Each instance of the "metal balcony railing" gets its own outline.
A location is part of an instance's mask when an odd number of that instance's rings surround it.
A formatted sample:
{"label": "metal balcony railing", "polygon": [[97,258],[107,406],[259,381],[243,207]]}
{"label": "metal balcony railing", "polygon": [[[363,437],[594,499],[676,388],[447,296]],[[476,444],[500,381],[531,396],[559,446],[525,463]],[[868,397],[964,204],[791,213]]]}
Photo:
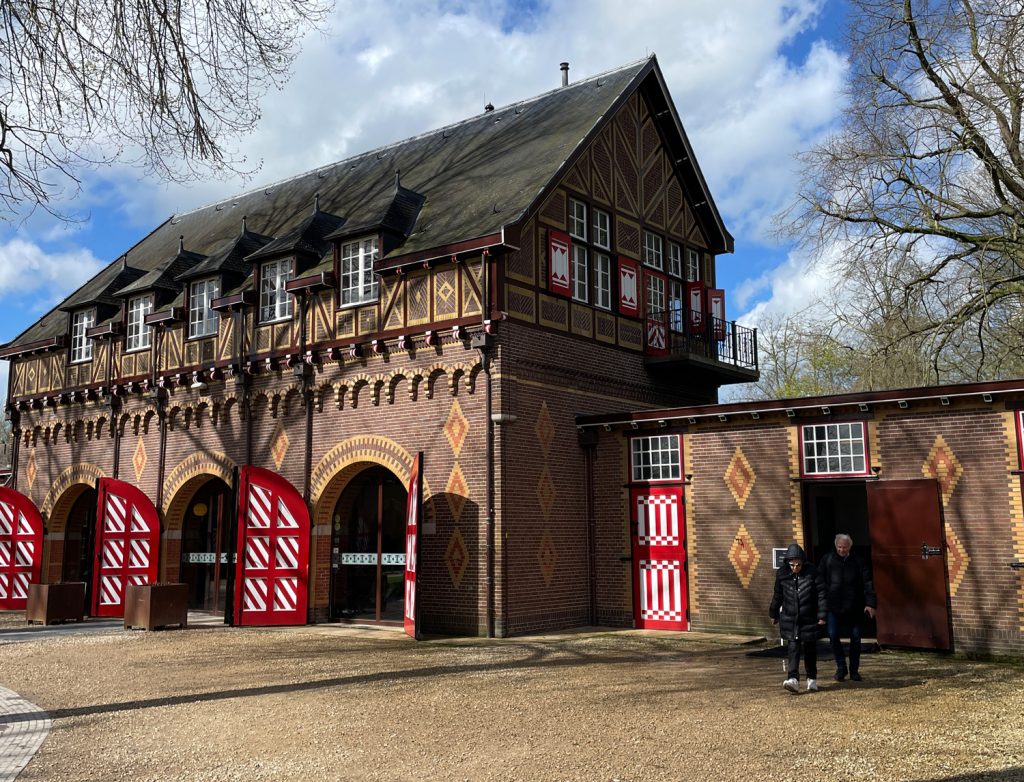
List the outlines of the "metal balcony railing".
{"label": "metal balcony railing", "polygon": [[739,325],[734,321],[728,321],[705,314],[700,325],[693,324],[691,320],[670,316],[669,312],[656,315],[648,316],[647,334],[659,331],[650,327],[656,324],[665,325],[667,320],[669,338],[666,352],[662,354],[678,358],[697,356],[754,371],[758,371],[757,340],[757,330]]}

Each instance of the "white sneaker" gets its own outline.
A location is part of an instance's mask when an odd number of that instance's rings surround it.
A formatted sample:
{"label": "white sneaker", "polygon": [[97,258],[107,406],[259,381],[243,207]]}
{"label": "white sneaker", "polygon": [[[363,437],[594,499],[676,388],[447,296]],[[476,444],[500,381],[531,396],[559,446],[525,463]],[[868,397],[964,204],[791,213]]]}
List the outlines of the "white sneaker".
{"label": "white sneaker", "polygon": [[818,692],[818,686],[816,680],[817,679],[809,678],[806,683],[806,691],[811,692]]}
{"label": "white sneaker", "polygon": [[791,692],[797,693],[799,690],[799,681],[795,678],[787,678],[783,683],[783,687],[787,690]]}

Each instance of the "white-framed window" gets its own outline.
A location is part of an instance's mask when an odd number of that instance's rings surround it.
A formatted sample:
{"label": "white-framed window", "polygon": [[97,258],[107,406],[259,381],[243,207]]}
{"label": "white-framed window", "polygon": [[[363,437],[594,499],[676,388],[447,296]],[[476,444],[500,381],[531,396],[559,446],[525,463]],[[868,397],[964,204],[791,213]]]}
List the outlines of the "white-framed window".
{"label": "white-framed window", "polygon": [[701,280],[701,255],[698,250],[691,249],[687,249],[687,260],[686,279],[691,282],[695,282]]}
{"label": "white-framed window", "polygon": [[631,478],[633,482],[674,481],[681,480],[681,452],[679,435],[673,434],[631,438],[630,454],[631,468]]}
{"label": "white-framed window", "polygon": [[679,332],[683,332],[683,285],[680,281],[670,280],[669,285],[668,310],[669,312],[669,324],[672,331]]}
{"label": "white-framed window", "polygon": [[96,313],[94,308],[73,313],[72,317],[71,340],[71,363],[90,361],[93,357],[92,342],[87,336],[86,332],[95,325]]}
{"label": "white-framed window", "polygon": [[282,259],[262,264],[260,272],[260,322],[264,323],[291,318],[293,310],[292,297],[285,291],[285,284],[294,277],[295,264],[294,259]]}
{"label": "white-framed window", "polygon": [[593,224],[592,243],[596,246],[605,249],[610,249],[610,217],[608,213],[595,209],[593,211]]}
{"label": "white-framed window", "polygon": [[665,280],[660,276],[653,274],[645,274],[646,280],[646,307],[648,316],[657,316],[661,314],[665,311]]}
{"label": "white-framed window", "polygon": [[341,250],[341,269],[340,292],[342,306],[376,301],[378,294],[377,280],[373,272],[373,267],[378,255],[378,242],[376,236],[343,244]]}
{"label": "white-framed window", "polygon": [[610,256],[599,252],[594,254],[594,277],[595,305],[600,308],[610,310],[612,305],[612,268]]}
{"label": "white-framed window", "polygon": [[589,298],[588,251],[586,247],[574,244],[572,247],[572,272],[573,298],[578,301],[587,302]]}
{"label": "white-framed window", "polygon": [[811,424],[802,426],[801,435],[803,454],[803,474],[808,475],[867,474],[865,428],[862,422],[845,423]]}
{"label": "white-framed window", "polygon": [[663,253],[662,238],[658,235],[645,230],[644,233],[644,264],[660,270],[663,269]]}
{"label": "white-framed window", "polygon": [[218,314],[210,308],[211,302],[220,296],[220,278],[209,278],[192,282],[190,286],[189,301],[189,329],[188,333],[190,338],[207,336],[216,334],[218,325]]}
{"label": "white-framed window", "polygon": [[668,242],[669,274],[678,277],[682,277],[682,248],[677,244],[673,242]]}
{"label": "white-framed window", "polygon": [[585,203],[569,198],[569,233],[574,238],[583,240],[587,240],[587,208]]}
{"label": "white-framed window", "polygon": [[151,327],[145,323],[145,317],[153,311],[153,295],[148,295],[129,298],[127,309],[127,330],[125,347],[126,351],[136,351],[151,347]]}

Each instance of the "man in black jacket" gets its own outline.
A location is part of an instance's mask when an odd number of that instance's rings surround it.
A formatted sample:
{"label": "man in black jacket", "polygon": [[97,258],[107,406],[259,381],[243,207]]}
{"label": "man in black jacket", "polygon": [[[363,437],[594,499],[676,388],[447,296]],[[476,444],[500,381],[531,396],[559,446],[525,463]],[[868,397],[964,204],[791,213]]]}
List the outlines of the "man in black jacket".
{"label": "man in black jacket", "polygon": [[823,593],[819,590],[813,565],[807,563],[804,550],[794,542],[786,550],[783,567],[777,575],[769,613],[772,623],[779,623],[781,637],[788,642],[787,678],[783,683],[784,688],[795,693],[799,690],[799,662],[802,653],[807,678],[806,687],[809,692],[817,691],[817,660],[816,645],[820,625],[824,625],[826,618],[826,606]]}
{"label": "man in black jacket", "polygon": [[[836,665],[835,679],[842,682],[849,672],[851,680],[862,681],[859,669],[861,646],[861,625],[864,615],[874,619],[877,604],[870,571],[864,560],[852,551],[853,541],[849,534],[841,533],[835,536],[835,551],[824,555],[818,567],[818,589],[825,594],[828,610],[827,629]],[[848,669],[841,640],[843,634],[848,634],[850,638]]]}

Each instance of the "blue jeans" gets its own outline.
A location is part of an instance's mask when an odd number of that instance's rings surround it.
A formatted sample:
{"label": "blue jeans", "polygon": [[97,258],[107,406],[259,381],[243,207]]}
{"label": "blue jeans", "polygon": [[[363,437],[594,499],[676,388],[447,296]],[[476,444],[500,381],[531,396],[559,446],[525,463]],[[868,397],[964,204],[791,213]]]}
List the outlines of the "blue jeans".
{"label": "blue jeans", "polygon": [[847,666],[841,639],[841,630],[844,626],[849,628],[850,641],[849,648],[849,672],[854,673],[858,672],[861,652],[861,616],[857,614],[842,616],[830,611],[827,616],[827,631],[838,672],[847,672]]}

